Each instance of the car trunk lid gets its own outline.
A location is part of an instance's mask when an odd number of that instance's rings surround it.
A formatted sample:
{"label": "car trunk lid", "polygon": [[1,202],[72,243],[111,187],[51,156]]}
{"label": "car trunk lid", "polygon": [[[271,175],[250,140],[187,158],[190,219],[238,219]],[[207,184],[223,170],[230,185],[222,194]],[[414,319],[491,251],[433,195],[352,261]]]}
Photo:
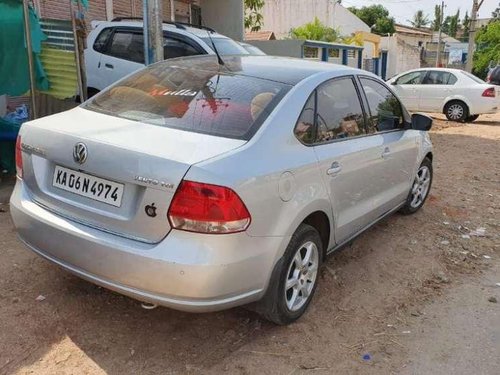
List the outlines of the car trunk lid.
{"label": "car trunk lid", "polygon": [[[150,243],[157,243],[168,234],[170,228],[167,216],[168,208],[177,187],[192,164],[211,158],[241,146],[245,141],[150,125],[77,108],[70,111],[47,117],[25,124],[22,131],[22,148],[24,152],[24,180],[32,194],[33,200],[47,209],[75,221],[118,235]],[[121,201],[110,202],[95,200],[88,192],[92,186],[87,187],[87,197],[55,185],[57,178],[62,179],[61,170],[68,173],[68,180],[73,173],[75,178],[89,176],[90,184],[109,181],[113,187],[121,188]],[[80,164],[78,155],[74,155],[76,145],[85,145],[87,153],[86,160]]]}

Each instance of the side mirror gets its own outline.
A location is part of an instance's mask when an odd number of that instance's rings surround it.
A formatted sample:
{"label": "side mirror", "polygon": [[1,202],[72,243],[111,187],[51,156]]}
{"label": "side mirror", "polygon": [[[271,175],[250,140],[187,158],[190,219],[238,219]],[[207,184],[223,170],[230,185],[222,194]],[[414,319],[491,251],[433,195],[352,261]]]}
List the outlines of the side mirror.
{"label": "side mirror", "polygon": [[412,129],[417,130],[424,131],[428,131],[431,129],[433,121],[432,118],[426,115],[416,113],[412,115]]}

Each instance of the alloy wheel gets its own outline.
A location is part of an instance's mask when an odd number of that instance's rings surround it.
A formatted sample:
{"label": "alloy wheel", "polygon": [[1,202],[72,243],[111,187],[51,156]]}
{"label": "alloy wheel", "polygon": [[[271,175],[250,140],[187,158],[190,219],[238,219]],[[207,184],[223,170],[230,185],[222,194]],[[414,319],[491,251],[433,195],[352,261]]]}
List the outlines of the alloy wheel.
{"label": "alloy wheel", "polygon": [[298,248],[288,268],[287,277],[285,284],[285,301],[287,306],[290,311],[297,311],[307,302],[313,290],[316,281],[319,263],[319,251],[317,246],[313,241],[308,241]]}
{"label": "alloy wheel", "polygon": [[423,202],[428,194],[431,180],[431,176],[429,168],[425,165],[422,165],[418,171],[411,191],[412,197],[410,204],[411,208],[418,208]]}
{"label": "alloy wheel", "polygon": [[448,117],[453,120],[458,120],[462,118],[464,114],[464,109],[462,105],[458,104],[453,104],[449,106],[448,111]]}

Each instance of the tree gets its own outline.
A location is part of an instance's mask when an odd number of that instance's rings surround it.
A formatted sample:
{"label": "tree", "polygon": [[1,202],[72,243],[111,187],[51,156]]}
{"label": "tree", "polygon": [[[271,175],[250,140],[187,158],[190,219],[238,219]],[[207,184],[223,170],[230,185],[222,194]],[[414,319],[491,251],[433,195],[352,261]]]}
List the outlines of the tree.
{"label": "tree", "polygon": [[452,17],[451,16],[447,16],[444,20],[441,26],[442,32],[448,34],[449,36],[450,30],[450,25]]}
{"label": "tree", "polygon": [[447,34],[453,37],[456,37],[460,21],[460,10],[458,9],[456,14],[454,16],[450,17],[449,18],[449,28],[447,32]]}
{"label": "tree", "polygon": [[441,24],[442,20],[441,9],[442,8],[438,5],[435,6],[434,15],[434,19],[432,22],[431,27],[433,31],[439,31]]}
{"label": "tree", "polygon": [[311,40],[315,40],[329,42],[334,42],[339,41],[340,38],[338,32],[334,29],[325,25],[316,17],[315,17],[314,21],[305,24],[301,26],[296,28],[292,28],[290,32],[290,36],[292,39]]}
{"label": "tree", "polygon": [[468,11],[466,11],[464,18],[462,22],[463,36],[463,40],[464,42],[468,42],[469,41],[470,23],[470,19],[468,13]]}
{"label": "tree", "polygon": [[420,28],[427,26],[430,22],[428,16],[424,14],[423,10],[418,10],[414,15],[412,20],[409,20],[413,27]]}
{"label": "tree", "polygon": [[250,31],[258,31],[262,28],[263,24],[263,17],[261,12],[264,5],[264,0],[244,0],[245,11],[245,15],[244,20],[245,29],[250,29]]}
{"label": "tree", "polygon": [[487,25],[481,28],[477,33],[476,37],[477,49],[474,55],[474,73],[478,76],[483,78],[486,76],[488,67],[491,62],[496,63],[500,62],[500,20],[498,19],[491,22]]}
{"label": "tree", "polygon": [[362,8],[350,7],[347,9],[354,14],[359,18],[366,24],[371,27],[373,32],[379,34],[386,34],[395,32],[395,21],[393,17],[390,17],[389,12],[386,8],[381,5],[372,5],[370,6],[363,6]]}

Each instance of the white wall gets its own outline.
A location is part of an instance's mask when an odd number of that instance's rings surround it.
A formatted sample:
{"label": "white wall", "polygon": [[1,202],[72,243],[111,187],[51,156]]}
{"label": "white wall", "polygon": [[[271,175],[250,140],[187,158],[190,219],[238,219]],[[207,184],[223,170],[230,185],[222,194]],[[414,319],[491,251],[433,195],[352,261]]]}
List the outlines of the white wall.
{"label": "white wall", "polygon": [[244,34],[244,9],[242,0],[201,0],[200,3],[203,25],[214,28],[218,32],[231,38],[242,42]]}
{"label": "white wall", "polygon": [[356,31],[370,31],[369,27],[345,8],[331,0],[266,0],[263,10],[264,25],[262,29],[268,31],[274,31],[278,39],[288,36],[291,29],[301,26],[312,21],[316,17],[323,23],[331,27],[339,29],[341,35],[349,35]]}
{"label": "white wall", "polygon": [[388,51],[388,60],[386,78],[389,79],[398,74],[411,69],[420,68],[420,52],[419,48],[407,43],[396,35],[389,37],[383,37],[381,43],[381,48]]}

